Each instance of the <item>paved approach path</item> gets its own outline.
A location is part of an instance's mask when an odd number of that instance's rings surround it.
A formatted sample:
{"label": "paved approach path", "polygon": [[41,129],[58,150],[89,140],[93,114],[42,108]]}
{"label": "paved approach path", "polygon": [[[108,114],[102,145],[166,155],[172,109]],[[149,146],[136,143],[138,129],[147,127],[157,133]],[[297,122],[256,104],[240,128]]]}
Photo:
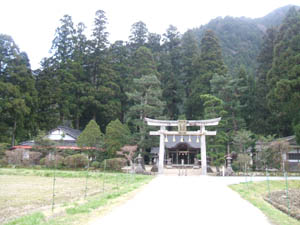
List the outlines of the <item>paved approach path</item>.
{"label": "paved approach path", "polygon": [[122,205],[116,208],[103,217],[90,223],[90,225],[116,225],[120,224],[129,225],[149,225],[157,224],[161,225],[165,224],[167,225],[210,224],[217,225],[221,224],[240,225],[251,225],[258,224],[260,225],[271,224],[261,211],[242,198],[236,193],[226,186],[231,183],[237,183],[245,180],[241,178],[234,178],[201,176],[164,176],[162,175],[155,178],[141,191],[135,196]]}

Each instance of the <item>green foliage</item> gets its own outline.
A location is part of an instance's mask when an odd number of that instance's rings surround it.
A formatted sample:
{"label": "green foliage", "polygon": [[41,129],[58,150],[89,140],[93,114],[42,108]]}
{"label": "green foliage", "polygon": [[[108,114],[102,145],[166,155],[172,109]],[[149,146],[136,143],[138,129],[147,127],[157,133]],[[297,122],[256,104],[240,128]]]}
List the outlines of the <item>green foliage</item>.
{"label": "green foliage", "polygon": [[45,224],[45,216],[40,212],[35,212],[35,213],[27,215],[17,219],[10,222],[6,223],[6,225],[40,225]]}
{"label": "green foliage", "polygon": [[237,160],[236,161],[239,165],[239,169],[241,170],[245,170],[247,166],[248,167],[249,166],[251,161],[251,157],[246,153],[239,153],[237,157]]}
{"label": "green foliage", "polygon": [[[63,167],[64,165],[64,157],[60,155],[56,154],[50,154],[45,158],[44,159],[44,164],[41,165],[44,165],[49,168],[57,168],[59,169]],[[42,158],[40,161],[41,164],[41,160],[43,164]]]}
{"label": "green foliage", "polygon": [[40,160],[40,165],[45,165],[46,157],[42,158]]}
{"label": "green foliage", "polygon": [[117,118],[116,120],[112,121],[108,124],[106,128],[105,139],[105,143],[106,149],[108,153],[108,157],[111,158],[116,156],[116,152],[120,150],[120,148],[127,144],[130,144],[131,140],[131,134],[129,129],[127,125],[126,124],[122,124]]}
{"label": "green foliage", "polygon": [[0,142],[9,142],[10,140],[13,146],[20,139],[27,138],[31,135],[35,135],[35,128],[36,124],[34,120],[36,115],[37,93],[35,87],[35,80],[30,68],[29,60],[25,52],[21,52],[10,36],[0,34],[0,106],[0,118],[1,131],[3,132],[0,137]]}
{"label": "green foliage", "polygon": [[127,164],[127,160],[123,158],[110,158],[112,159],[107,159],[103,161],[102,162],[100,168],[104,169],[104,168],[109,171],[115,171],[122,172],[122,168],[126,166]]}
{"label": "green foliage", "polygon": [[100,168],[100,162],[96,161],[94,161],[91,163],[91,167],[96,168]]}
{"label": "green foliage", "polygon": [[[144,117],[176,119],[181,118],[196,120],[222,117],[216,137],[209,137],[207,143],[211,150],[210,157],[221,163],[227,145],[240,130],[250,130],[256,134],[284,136],[296,133],[300,119],[299,70],[299,52],[300,34],[299,9],[288,6],[259,19],[235,18],[230,17],[218,18],[199,28],[180,34],[175,26],[170,25],[162,36],[148,31],[146,24],[141,21],[133,24],[128,42],[119,40],[110,45],[108,38],[106,13],[100,9],[96,13],[90,39],[85,36],[86,28],[83,23],[74,24],[70,15],[63,16],[57,29],[52,44],[50,57],[43,59],[40,69],[32,72],[26,53],[20,51],[13,39],[9,35],[0,34],[0,143],[16,144],[24,140],[31,140],[35,137],[35,142],[52,150],[54,143],[43,139],[39,130],[49,130],[68,121],[69,126],[82,130],[92,118],[107,133],[103,141],[101,131],[87,133],[79,138],[78,145],[82,147],[102,147],[105,140],[108,152],[95,151],[92,157],[99,162],[109,157],[113,157],[120,146],[128,143],[127,139],[128,129],[121,126],[121,122],[126,123],[141,151],[152,147],[158,140],[148,135],[149,130],[143,121]],[[0,148],[0,159],[4,155]]]}
{"label": "green foliage", "polygon": [[293,133],[292,128],[292,124],[299,120],[300,116],[300,107],[298,103],[300,102],[299,87],[299,73],[300,69],[299,65],[300,25],[300,12],[293,8],[291,8],[279,29],[275,42],[273,50],[274,53],[273,58],[272,66],[267,75],[267,82],[270,89],[267,98],[268,105],[271,111],[274,112],[272,115],[276,121],[276,125],[274,127],[276,131],[279,135],[290,135]]}
{"label": "green foliage", "polygon": [[180,68],[181,60],[180,34],[175,26],[170,25],[165,34],[164,35],[163,44],[161,48],[162,50],[160,57],[158,69],[161,75],[162,93],[163,97],[166,101],[166,105],[165,112],[168,118],[173,119],[177,119],[180,112],[180,104],[182,103],[184,94],[184,89],[183,85],[180,85],[181,73],[181,66]]}
{"label": "green foliage", "polygon": [[98,147],[102,146],[103,136],[99,126],[98,125],[95,120],[91,120],[87,125],[83,131],[79,136],[77,140],[77,142],[78,146],[83,147]]}
{"label": "green foliage", "polygon": [[217,74],[221,76],[225,75],[227,70],[224,64],[222,56],[221,49],[219,42],[213,31],[207,30],[201,42],[200,49],[201,52],[199,56],[194,59],[193,64],[194,74],[193,81],[190,86],[191,91],[187,100],[187,111],[186,113],[188,118],[200,119],[201,116],[203,116],[203,103],[200,97],[201,94],[211,94],[211,86],[210,82],[214,74]]}
{"label": "green foliage", "polygon": [[133,131],[136,135],[136,140],[141,150],[151,146],[145,141],[147,133],[144,121],[144,117],[157,118],[162,115],[164,107],[164,103],[162,99],[162,93],[161,84],[158,78],[158,74],[152,54],[150,50],[145,47],[140,47],[136,52],[141,55],[140,57],[141,63],[138,65],[136,65],[136,72],[141,73],[137,75],[139,77],[133,79],[133,83],[130,91],[126,93],[129,100],[132,104],[128,111],[126,116],[130,126],[131,126]]}
{"label": "green foliage", "polygon": [[241,153],[245,153],[248,147],[252,144],[253,140],[253,136],[254,136],[252,132],[247,130],[238,130],[233,138],[233,143],[236,147],[237,150]]}
{"label": "green foliage", "polygon": [[227,111],[225,111],[224,106],[224,102],[220,99],[214,96],[209,94],[204,94],[206,95],[200,95],[200,98],[203,103],[204,111],[204,119],[210,119],[215,118],[222,117],[222,119],[219,124],[218,127],[217,131],[217,135],[212,137],[207,138],[207,144],[209,151],[208,150],[208,155],[211,159],[212,163],[212,165],[219,166],[223,164],[224,162],[224,157],[226,153],[226,148],[228,141],[227,125],[226,114],[227,116]]}
{"label": "green foliage", "polygon": [[130,44],[131,42],[131,47],[135,50],[136,50],[140,47],[145,45],[147,40],[148,32],[148,30],[145,23],[141,21],[137,21],[139,22],[134,23],[131,28],[131,35],[129,36]]}
{"label": "green foliage", "polygon": [[294,132],[296,137],[296,141],[299,146],[300,144],[300,124],[296,125],[294,127]]}
{"label": "green foliage", "polygon": [[3,158],[5,155],[5,151],[8,150],[9,146],[9,144],[7,143],[0,143],[0,159],[4,159]]}
{"label": "green foliage", "polygon": [[86,166],[87,166],[88,162],[88,160],[86,156],[82,154],[74,154],[76,155],[67,156],[64,160],[64,164],[69,168],[82,168]]}

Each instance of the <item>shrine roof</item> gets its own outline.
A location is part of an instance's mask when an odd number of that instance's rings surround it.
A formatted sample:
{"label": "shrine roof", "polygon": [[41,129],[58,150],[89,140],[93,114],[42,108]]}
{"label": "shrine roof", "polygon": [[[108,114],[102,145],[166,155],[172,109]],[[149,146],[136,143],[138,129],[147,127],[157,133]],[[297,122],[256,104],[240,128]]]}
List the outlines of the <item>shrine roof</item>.
{"label": "shrine roof", "polygon": [[[211,126],[218,125],[218,124],[221,119],[221,117],[212,119],[204,120],[186,120],[186,126]],[[145,122],[146,121],[148,125],[153,126],[178,126],[179,122],[179,120],[158,120],[147,118],[145,118]]]}

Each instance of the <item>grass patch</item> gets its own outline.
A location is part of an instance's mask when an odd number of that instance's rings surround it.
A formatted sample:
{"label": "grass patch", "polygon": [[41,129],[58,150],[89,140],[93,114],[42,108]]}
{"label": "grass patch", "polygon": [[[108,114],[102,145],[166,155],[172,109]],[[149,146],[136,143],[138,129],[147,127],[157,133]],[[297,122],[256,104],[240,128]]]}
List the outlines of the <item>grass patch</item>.
{"label": "grass patch", "polygon": [[37,212],[32,214],[24,216],[13,221],[7,223],[4,225],[37,225],[44,224],[45,222],[45,217],[41,212]]}
{"label": "grass patch", "polygon": [[[240,194],[242,197],[250,202],[259,209],[269,218],[272,223],[279,225],[300,225],[300,222],[277,209],[263,199],[264,197],[268,195],[268,184],[266,180],[261,182],[253,182],[243,183],[231,185],[229,187]],[[270,187],[270,192],[274,191],[285,190],[285,181],[269,181]],[[290,189],[296,188],[300,188],[300,180],[289,180],[288,183]]]}

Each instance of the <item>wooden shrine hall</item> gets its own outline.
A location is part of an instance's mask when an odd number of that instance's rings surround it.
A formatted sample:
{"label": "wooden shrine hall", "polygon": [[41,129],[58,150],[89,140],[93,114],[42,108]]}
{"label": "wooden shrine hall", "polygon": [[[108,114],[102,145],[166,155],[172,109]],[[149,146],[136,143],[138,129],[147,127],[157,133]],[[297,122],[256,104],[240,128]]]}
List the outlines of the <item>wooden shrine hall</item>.
{"label": "wooden shrine hall", "polygon": [[[190,165],[195,163],[195,159],[200,152],[200,138],[195,136],[182,136],[175,135],[171,136],[166,136],[164,142],[165,140],[165,150],[164,163],[171,163],[172,165],[176,165],[181,164],[183,159],[184,164],[186,165]],[[154,147],[152,148],[151,149],[151,154],[154,155],[158,155],[159,153],[159,147]]]}
{"label": "wooden shrine hall", "polygon": [[[154,120],[156,119],[145,118],[147,125],[152,126],[160,127],[159,131],[150,131],[150,135],[156,135],[160,136],[160,141],[158,155],[158,169],[159,173],[163,173],[164,168],[165,156],[166,152],[165,149],[169,150],[169,155],[171,152],[171,160],[179,161],[183,159],[185,162],[190,163],[195,157],[197,153],[197,149],[200,148],[201,156],[201,163],[202,175],[207,175],[207,168],[206,145],[206,135],[216,135],[216,131],[209,131],[204,128],[207,126],[216,126],[222,118],[217,118],[206,120]],[[200,129],[196,131],[188,131],[186,128],[190,126],[199,127]],[[176,127],[177,126],[179,131],[170,131],[165,128],[170,127]]]}

